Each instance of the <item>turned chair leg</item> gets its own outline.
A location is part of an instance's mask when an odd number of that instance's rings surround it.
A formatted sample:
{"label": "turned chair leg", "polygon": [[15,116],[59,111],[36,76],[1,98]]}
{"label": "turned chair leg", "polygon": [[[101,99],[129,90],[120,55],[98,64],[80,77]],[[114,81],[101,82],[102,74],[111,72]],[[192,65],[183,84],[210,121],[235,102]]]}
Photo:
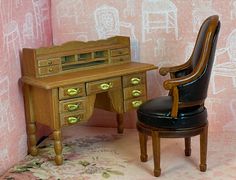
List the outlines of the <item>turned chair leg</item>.
{"label": "turned chair leg", "polygon": [[208,131],[208,126],[206,125],[200,135],[200,164],[199,168],[200,166],[200,171],[205,172],[207,168],[206,160],[207,158],[207,147]]}
{"label": "turned chair leg", "polygon": [[185,156],[191,156],[191,137],[187,137],[186,139],[185,137]]}
{"label": "turned chair leg", "polygon": [[148,138],[146,134],[139,132],[139,135],[140,149],[141,152],[140,159],[142,162],[146,162],[148,158],[147,151],[147,140]]}
{"label": "turned chair leg", "polygon": [[160,140],[159,133],[156,131],[152,131],[152,140],[153,150],[154,166],[154,176],[156,176],[157,177],[161,175],[160,160]]}

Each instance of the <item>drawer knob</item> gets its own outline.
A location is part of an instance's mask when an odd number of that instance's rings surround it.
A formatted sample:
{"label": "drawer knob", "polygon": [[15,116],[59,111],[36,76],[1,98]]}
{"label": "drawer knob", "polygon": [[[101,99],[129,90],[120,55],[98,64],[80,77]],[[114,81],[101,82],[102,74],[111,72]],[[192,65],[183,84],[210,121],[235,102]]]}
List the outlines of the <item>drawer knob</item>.
{"label": "drawer knob", "polygon": [[138,108],[142,103],[142,101],[140,100],[136,100],[138,101],[134,101],[133,100],[132,105],[134,108]]}
{"label": "drawer knob", "polygon": [[109,90],[107,89],[112,88],[112,83],[110,82],[108,83],[104,83],[100,85],[100,88],[103,90]]}
{"label": "drawer knob", "polygon": [[68,104],[67,106],[67,110],[70,111],[74,111],[78,109],[79,108],[79,104]]}
{"label": "drawer knob", "polygon": [[48,70],[49,72],[53,72],[53,68],[49,68]]}
{"label": "drawer knob", "polygon": [[131,78],[131,83],[132,85],[136,85],[140,84],[141,80],[140,78],[134,77],[135,78]]}
{"label": "drawer knob", "polygon": [[74,124],[80,121],[81,120],[80,117],[74,117],[72,116],[67,118],[69,119],[67,120],[69,124]]}
{"label": "drawer knob", "polygon": [[140,90],[133,90],[132,92],[132,96],[135,97],[139,97],[142,93],[142,91]]}
{"label": "drawer knob", "polygon": [[78,94],[80,91],[80,89],[78,88],[69,88],[68,90],[67,88],[67,93],[69,96],[73,96],[78,95]]}

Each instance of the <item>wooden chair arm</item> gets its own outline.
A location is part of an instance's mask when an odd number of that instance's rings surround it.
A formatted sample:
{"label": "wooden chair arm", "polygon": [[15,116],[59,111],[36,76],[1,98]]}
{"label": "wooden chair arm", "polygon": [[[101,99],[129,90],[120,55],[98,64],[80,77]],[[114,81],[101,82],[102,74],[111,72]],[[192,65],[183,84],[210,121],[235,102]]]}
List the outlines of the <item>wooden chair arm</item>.
{"label": "wooden chair arm", "polygon": [[172,90],[172,104],[171,115],[173,118],[177,118],[178,114],[179,100],[179,94],[177,86],[176,88],[175,86]]}
{"label": "wooden chair arm", "polygon": [[177,66],[167,67],[161,67],[159,70],[160,75],[164,76],[168,74],[168,73],[172,74],[178,71],[183,70],[187,68],[191,65],[191,57],[188,61],[183,64]]}

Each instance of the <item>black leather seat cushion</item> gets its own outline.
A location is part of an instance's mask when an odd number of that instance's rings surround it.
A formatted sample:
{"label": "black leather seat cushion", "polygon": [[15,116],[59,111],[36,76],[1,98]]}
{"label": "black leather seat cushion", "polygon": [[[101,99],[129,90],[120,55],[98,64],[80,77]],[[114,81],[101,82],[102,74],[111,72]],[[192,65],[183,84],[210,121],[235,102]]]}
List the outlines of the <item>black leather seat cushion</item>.
{"label": "black leather seat cushion", "polygon": [[164,97],[159,97],[155,99],[150,100],[141,105],[137,111],[138,119],[138,121],[143,123],[144,124],[152,126],[158,128],[166,128],[170,129],[187,128],[191,128],[198,127],[207,123],[207,111],[205,107],[203,106],[195,106],[195,107],[179,109],[177,118],[172,118],[171,115],[172,101],[172,97],[170,96],[162,96]]}

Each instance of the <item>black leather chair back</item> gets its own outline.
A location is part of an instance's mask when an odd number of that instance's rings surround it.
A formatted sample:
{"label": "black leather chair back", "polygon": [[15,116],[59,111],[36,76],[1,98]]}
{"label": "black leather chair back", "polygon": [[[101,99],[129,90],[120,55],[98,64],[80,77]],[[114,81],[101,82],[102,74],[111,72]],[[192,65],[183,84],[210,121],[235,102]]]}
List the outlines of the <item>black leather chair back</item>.
{"label": "black leather chair back", "polygon": [[[201,60],[206,61],[207,61],[206,66],[201,75],[196,79],[194,81],[184,85],[178,87],[179,91],[179,101],[182,102],[193,102],[205,100],[206,96],[207,98],[207,93],[210,77],[214,59],[217,41],[220,28],[220,21],[218,21],[217,26],[215,30],[215,33],[212,34],[213,38],[212,39],[211,46],[205,46],[208,48],[207,53],[209,50],[209,56],[208,56],[204,59]],[[191,69],[189,69],[183,74],[185,75],[192,72],[197,65],[200,61],[203,54],[203,49],[208,29],[210,26],[210,18],[212,17],[208,17],[202,25],[198,35],[194,49],[191,58],[192,59],[191,63]]]}

